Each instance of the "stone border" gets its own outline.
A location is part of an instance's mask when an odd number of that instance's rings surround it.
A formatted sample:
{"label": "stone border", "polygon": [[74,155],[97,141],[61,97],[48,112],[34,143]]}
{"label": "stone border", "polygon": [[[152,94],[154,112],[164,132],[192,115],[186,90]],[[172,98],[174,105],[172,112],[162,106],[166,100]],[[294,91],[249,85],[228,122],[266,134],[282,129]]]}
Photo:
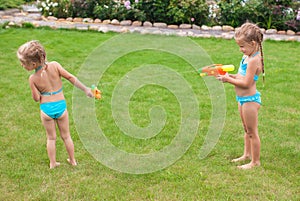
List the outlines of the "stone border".
{"label": "stone border", "polygon": [[[204,25],[200,26],[188,24],[174,25],[169,25],[160,22],[152,23],[147,21],[145,22],[127,20],[121,21],[121,22],[115,19],[111,20],[103,20],[87,18],[57,18],[52,16],[46,17],[42,16],[40,12],[33,6],[23,6],[23,10],[16,9],[12,9],[4,11],[0,11],[0,24],[8,23],[6,28],[17,26],[21,28],[24,23],[30,23],[36,27],[49,27],[53,29],[66,29],[89,30],[97,31],[105,33],[108,32],[119,32],[117,33],[135,32],[143,34],[157,34],[170,35],[185,36],[209,38],[214,37],[214,38],[233,39],[235,28],[226,25],[222,26],[217,26],[209,27]],[[290,30],[286,31],[277,31],[276,29],[262,30],[265,40],[286,41],[296,41],[300,42],[300,32],[296,33]]]}

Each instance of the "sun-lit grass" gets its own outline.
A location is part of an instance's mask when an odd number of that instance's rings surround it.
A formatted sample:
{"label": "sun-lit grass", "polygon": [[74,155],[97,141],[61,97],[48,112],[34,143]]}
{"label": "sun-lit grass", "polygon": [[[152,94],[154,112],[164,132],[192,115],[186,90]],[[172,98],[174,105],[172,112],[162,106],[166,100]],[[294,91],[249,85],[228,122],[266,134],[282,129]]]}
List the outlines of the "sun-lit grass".
{"label": "sun-lit grass", "polygon": [[[225,126],[217,144],[209,155],[201,161],[198,157],[209,123],[211,108],[207,90],[202,80],[195,72],[191,72],[191,67],[180,59],[170,54],[153,51],[136,52],[119,59],[113,63],[99,84],[99,88],[103,91],[103,100],[96,101],[99,124],[111,142],[119,148],[130,152],[143,153],[160,150],[172,141],[180,123],[179,103],[174,99],[174,95],[162,87],[151,85],[145,86],[136,91],[132,97],[129,106],[132,118],[135,124],[145,128],[149,123],[148,109],[158,104],[165,109],[168,119],[165,127],[160,134],[148,140],[135,139],[123,134],[114,122],[111,112],[110,98],[115,85],[122,76],[134,66],[147,63],[171,66],[177,71],[182,73],[185,79],[189,81],[200,103],[199,107],[201,120],[197,137],[185,155],[170,167],[157,172],[141,175],[131,175],[112,170],[96,161],[85,148],[78,135],[72,116],[72,85],[64,80],[64,90],[67,100],[70,117],[70,127],[75,146],[75,152],[79,165],[73,168],[66,163],[67,154],[61,140],[57,139],[57,159],[63,163],[58,169],[48,170],[45,132],[40,121],[38,104],[32,100],[28,84],[29,73],[22,69],[16,57],[16,49],[26,41],[33,39],[39,40],[46,48],[48,59],[60,62],[67,70],[76,75],[86,58],[99,44],[116,35],[112,33],[105,34],[93,32],[85,32],[61,30],[33,29],[16,29],[0,30],[1,106],[0,143],[0,177],[1,181],[0,200],[188,200],[299,200],[300,138],[300,108],[299,104],[300,92],[300,47],[298,42],[284,42],[264,41],[264,48],[266,71],[266,82],[263,88],[261,77],[258,83],[258,89],[262,94],[263,105],[259,114],[259,131],[262,143],[261,158],[261,167],[246,171],[238,170],[235,164],[230,163],[231,159],[240,155],[243,150],[243,134],[236,103],[233,87],[225,84],[227,110]],[[209,53],[215,63],[233,64],[237,67],[242,56],[233,40],[209,39],[192,39]]]}

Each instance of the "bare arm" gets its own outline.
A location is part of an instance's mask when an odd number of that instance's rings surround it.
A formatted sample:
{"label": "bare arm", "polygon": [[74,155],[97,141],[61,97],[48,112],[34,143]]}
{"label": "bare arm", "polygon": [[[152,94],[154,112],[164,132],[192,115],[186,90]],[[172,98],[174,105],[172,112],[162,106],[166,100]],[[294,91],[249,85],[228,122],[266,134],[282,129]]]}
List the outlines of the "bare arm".
{"label": "bare arm", "polygon": [[33,100],[37,102],[40,101],[41,96],[40,93],[36,87],[32,79],[32,75],[33,76],[32,74],[29,78],[29,83],[32,95],[32,98],[35,99]]}
{"label": "bare arm", "polygon": [[228,74],[228,76],[233,78],[236,79],[237,75],[235,74]]}
{"label": "bare arm", "polygon": [[57,62],[58,66],[58,70],[61,76],[68,80],[71,83],[76,87],[80,89],[85,92],[85,94],[89,97],[93,97],[93,93],[92,93],[90,88],[87,87],[82,83],[73,75],[66,70],[59,64]]}

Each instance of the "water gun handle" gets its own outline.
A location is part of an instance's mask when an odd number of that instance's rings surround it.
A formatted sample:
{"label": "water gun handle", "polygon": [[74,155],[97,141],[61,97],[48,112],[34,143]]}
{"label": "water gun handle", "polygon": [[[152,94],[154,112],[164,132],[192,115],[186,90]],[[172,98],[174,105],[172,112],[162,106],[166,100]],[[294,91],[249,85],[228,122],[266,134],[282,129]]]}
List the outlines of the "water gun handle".
{"label": "water gun handle", "polygon": [[102,95],[101,97],[101,91],[94,85],[92,85],[91,88],[91,90],[93,94],[96,99],[101,99]]}

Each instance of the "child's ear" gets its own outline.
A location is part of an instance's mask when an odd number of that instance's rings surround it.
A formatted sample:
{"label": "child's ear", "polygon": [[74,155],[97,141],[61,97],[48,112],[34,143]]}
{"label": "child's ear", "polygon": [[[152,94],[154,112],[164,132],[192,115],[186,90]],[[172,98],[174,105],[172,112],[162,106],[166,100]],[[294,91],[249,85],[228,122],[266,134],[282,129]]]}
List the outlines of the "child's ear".
{"label": "child's ear", "polygon": [[32,65],[34,69],[38,67],[39,66],[38,63],[34,62],[32,62]]}

